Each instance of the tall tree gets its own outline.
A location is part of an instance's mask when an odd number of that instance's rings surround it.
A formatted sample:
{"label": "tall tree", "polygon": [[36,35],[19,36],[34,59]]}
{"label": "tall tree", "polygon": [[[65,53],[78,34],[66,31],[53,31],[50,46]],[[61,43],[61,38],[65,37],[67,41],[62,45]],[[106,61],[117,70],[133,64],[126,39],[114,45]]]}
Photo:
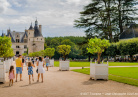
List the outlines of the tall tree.
{"label": "tall tree", "polygon": [[[114,39],[118,40],[115,38],[119,36],[118,35],[124,31],[122,31],[123,27],[123,23],[126,23],[126,21],[131,21],[135,19],[136,18],[131,18],[133,17],[129,15],[133,15],[136,14],[136,10],[137,10],[134,6],[136,1],[134,0],[92,0],[92,2],[86,6],[84,7],[84,11],[80,12],[81,15],[79,19],[77,20],[75,20],[75,27],[80,28],[86,28],[86,30],[85,30],[87,38],[91,38],[96,37],[104,39],[109,39],[111,43]],[[117,30],[121,29],[120,30],[120,31]]]}
{"label": "tall tree", "polygon": [[137,18],[138,18],[138,17],[134,17],[136,15],[138,15],[136,11],[138,10],[138,9],[134,6],[138,4],[138,2],[135,1],[137,0],[114,0],[114,9],[113,13],[114,17],[113,20],[112,20],[115,25],[118,25],[116,27],[120,28],[119,29],[119,33],[115,35],[117,35],[117,38],[123,31],[123,27],[132,24],[130,23],[134,23],[137,19],[138,20]]}

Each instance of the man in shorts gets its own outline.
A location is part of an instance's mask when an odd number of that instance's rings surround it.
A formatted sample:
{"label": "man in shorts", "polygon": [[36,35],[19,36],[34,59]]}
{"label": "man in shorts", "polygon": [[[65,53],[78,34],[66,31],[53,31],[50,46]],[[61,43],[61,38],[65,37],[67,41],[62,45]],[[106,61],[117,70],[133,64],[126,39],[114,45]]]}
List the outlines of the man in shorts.
{"label": "man in shorts", "polygon": [[20,74],[20,81],[22,81],[22,73],[23,69],[22,56],[20,54],[16,60],[15,59],[16,65],[16,81],[14,82],[18,82],[17,81],[18,74]]}

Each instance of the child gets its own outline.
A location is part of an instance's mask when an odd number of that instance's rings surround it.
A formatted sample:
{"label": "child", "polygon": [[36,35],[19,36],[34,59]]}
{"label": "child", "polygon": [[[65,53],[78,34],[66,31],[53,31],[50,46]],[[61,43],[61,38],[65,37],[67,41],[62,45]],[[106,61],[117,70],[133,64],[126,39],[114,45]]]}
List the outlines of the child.
{"label": "child", "polygon": [[[11,84],[13,87],[13,80],[15,77],[14,70],[14,66],[10,66],[9,75],[10,82],[9,80],[9,86],[11,86]],[[12,84],[10,83],[12,82]]]}
{"label": "child", "polygon": [[[34,78],[33,78],[33,67],[35,67],[34,64],[32,64],[32,62],[28,62],[28,68],[27,69],[28,70],[28,75],[29,75],[29,84],[31,84],[31,80],[30,80],[31,78],[30,78],[32,74],[32,80],[34,81]],[[32,67],[33,66],[33,67]]]}

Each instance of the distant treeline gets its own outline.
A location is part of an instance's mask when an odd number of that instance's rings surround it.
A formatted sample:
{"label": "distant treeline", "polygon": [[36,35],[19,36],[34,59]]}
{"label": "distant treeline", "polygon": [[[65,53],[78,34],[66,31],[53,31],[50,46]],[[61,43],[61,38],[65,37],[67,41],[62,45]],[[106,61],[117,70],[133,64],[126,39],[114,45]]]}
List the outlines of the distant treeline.
{"label": "distant treeline", "polygon": [[56,49],[57,49],[57,46],[65,44],[66,45],[70,45],[71,47],[71,51],[69,55],[68,54],[68,58],[75,59],[85,59],[88,57],[84,55],[83,56],[81,44],[86,40],[85,37],[73,36],[66,36],[64,37],[46,37],[45,40],[45,49],[49,47],[51,48],[55,48],[56,52],[55,50],[55,54],[53,58],[56,59],[60,59],[58,58],[63,57],[59,54],[58,53]]}

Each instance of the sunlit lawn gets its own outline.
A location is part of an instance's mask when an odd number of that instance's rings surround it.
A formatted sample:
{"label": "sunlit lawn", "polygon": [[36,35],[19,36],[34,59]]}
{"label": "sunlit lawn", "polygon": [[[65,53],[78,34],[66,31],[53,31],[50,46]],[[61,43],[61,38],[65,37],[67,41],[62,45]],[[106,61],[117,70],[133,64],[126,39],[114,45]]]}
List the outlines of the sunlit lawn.
{"label": "sunlit lawn", "polygon": [[[123,67],[119,68],[109,68],[109,80],[111,80],[119,82],[128,84],[138,86],[138,67]],[[73,71],[81,73],[88,74],[89,76],[90,72],[90,68],[84,68],[86,69],[81,69],[71,70]]]}
{"label": "sunlit lawn", "polygon": [[[138,61],[137,63],[123,62],[109,62],[109,66],[129,66],[138,65]],[[90,66],[90,62],[70,62],[70,67],[89,67]],[[55,61],[54,64],[55,67],[58,67],[59,65],[59,61]]]}

